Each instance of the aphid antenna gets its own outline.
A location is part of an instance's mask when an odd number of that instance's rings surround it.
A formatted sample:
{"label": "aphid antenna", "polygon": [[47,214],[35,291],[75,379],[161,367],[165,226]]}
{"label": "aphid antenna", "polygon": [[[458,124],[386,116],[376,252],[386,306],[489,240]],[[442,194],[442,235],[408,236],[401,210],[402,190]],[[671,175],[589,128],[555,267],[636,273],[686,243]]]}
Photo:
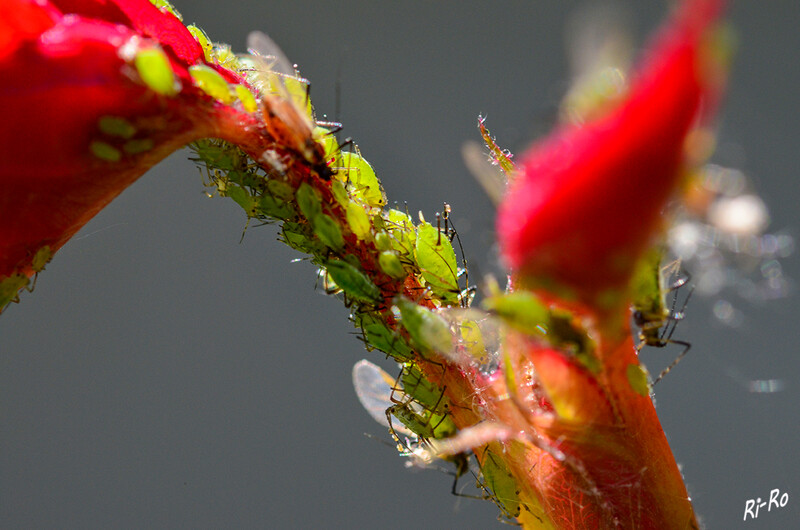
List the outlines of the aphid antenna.
{"label": "aphid antenna", "polygon": [[240,239],[239,244],[242,244],[244,238],[251,221],[252,217],[251,218],[248,214],[247,220],[243,229]]}

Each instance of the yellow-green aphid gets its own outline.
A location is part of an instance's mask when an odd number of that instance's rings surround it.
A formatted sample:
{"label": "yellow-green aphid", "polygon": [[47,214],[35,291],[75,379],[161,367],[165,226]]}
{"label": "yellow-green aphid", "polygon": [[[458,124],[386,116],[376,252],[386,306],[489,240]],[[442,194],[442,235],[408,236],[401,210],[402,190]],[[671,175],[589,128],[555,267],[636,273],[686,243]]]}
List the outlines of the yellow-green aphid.
{"label": "yellow-green aphid", "polygon": [[258,111],[258,104],[252,91],[247,87],[241,84],[235,84],[234,89],[235,93],[245,111],[251,113]]}
{"label": "yellow-green aphid", "polygon": [[140,50],[136,54],[134,58],[134,65],[143,83],[156,93],[166,96],[175,96],[181,89],[180,83],[172,69],[168,58],[160,47],[153,47]]}
{"label": "yellow-green aphid", "polygon": [[211,97],[216,99],[226,104],[231,104],[236,100],[236,96],[227,82],[216,70],[206,65],[193,65],[189,67],[189,73],[197,87]]}
{"label": "yellow-green aphid", "polygon": [[414,249],[416,244],[416,231],[411,217],[407,214],[401,211],[394,209],[390,209],[384,212],[383,218],[385,223],[385,227],[391,237],[389,244],[393,250],[395,250],[402,255],[410,255]]}
{"label": "yellow-green aphid", "polygon": [[180,14],[168,0],[150,0],[153,5],[163,11],[166,11],[170,13],[175,16],[178,20],[182,21],[183,19],[182,15]]}
{"label": "yellow-green aphid", "polygon": [[348,202],[346,209],[346,219],[351,231],[361,240],[367,237],[371,230],[371,226],[369,218],[363,206],[357,202]]}
{"label": "yellow-green aphid", "polygon": [[330,260],[325,263],[325,267],[328,273],[336,284],[344,291],[346,295],[355,300],[364,303],[377,305],[382,302],[381,290],[366,275],[357,268],[347,262],[340,260]]}
{"label": "yellow-green aphid", "polygon": [[448,302],[454,303],[458,302],[460,291],[458,281],[458,268],[455,253],[449,238],[438,229],[427,222],[422,222],[417,228],[415,250],[416,262],[422,274],[423,278],[437,296]]}
{"label": "yellow-green aphid", "polygon": [[629,364],[626,370],[626,376],[631,387],[636,393],[644,397],[648,397],[651,389],[648,381],[649,379],[649,375],[646,369],[641,364]]}
{"label": "yellow-green aphid", "polygon": [[413,350],[405,341],[401,336],[386,326],[382,320],[375,316],[369,313],[362,312],[357,314],[355,318],[355,325],[361,329],[364,336],[363,338],[368,347],[375,348],[383,352],[397,361],[402,363],[411,359],[413,355]]}
{"label": "yellow-green aphid", "polygon": [[341,167],[337,167],[336,178],[348,183],[353,195],[363,201],[371,207],[382,208],[386,203],[386,199],[385,194],[375,173],[370,164],[357,153],[346,152],[341,154]]}
{"label": "yellow-green aphid", "polygon": [[400,311],[402,324],[411,338],[423,351],[419,352],[424,354],[449,352],[452,347],[452,336],[447,322],[436,313],[400,296],[393,301]]}
{"label": "yellow-green aphid", "polygon": [[188,25],[187,29],[199,43],[204,53],[204,57],[207,62],[213,62],[213,46],[207,34],[199,27],[195,25]]}

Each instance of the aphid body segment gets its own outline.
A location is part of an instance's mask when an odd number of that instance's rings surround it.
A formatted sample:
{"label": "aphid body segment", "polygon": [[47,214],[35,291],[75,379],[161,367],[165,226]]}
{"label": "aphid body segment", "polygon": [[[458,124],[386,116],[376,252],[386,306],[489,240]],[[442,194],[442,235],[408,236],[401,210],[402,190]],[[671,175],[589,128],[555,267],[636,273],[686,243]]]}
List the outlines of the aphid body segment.
{"label": "aphid body segment", "polygon": [[[248,49],[250,54],[247,58],[253,65],[251,78],[261,97],[264,121],[269,135],[284,148],[298,155],[324,180],[331,180],[332,172],[327,163],[323,144],[317,141],[313,133],[315,127],[307,93],[309,84],[307,80],[301,78],[277,45],[264,33],[256,31],[248,35]],[[305,97],[304,110],[298,101]],[[299,94],[305,92],[304,97]]]}

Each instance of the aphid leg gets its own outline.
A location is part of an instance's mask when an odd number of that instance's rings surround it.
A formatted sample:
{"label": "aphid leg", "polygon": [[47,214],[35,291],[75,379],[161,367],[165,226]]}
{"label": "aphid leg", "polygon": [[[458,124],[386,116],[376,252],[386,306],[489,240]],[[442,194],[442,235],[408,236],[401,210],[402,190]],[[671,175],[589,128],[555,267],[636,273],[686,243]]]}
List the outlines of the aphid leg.
{"label": "aphid leg", "polygon": [[680,345],[684,347],[683,351],[679,354],[671,364],[665,368],[653,382],[653,386],[661,380],[677,365],[688,352],[691,348],[691,344],[685,341],[671,340],[667,339],[665,345],[668,343]]}

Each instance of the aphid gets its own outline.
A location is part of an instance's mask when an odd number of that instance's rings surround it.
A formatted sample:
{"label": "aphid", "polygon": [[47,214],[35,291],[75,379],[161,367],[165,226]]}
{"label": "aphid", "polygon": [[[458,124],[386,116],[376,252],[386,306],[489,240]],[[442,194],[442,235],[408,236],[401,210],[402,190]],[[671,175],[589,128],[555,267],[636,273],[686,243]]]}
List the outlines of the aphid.
{"label": "aphid", "polygon": [[490,493],[489,497],[501,511],[501,516],[507,519],[512,520],[518,517],[521,511],[519,492],[512,473],[501,459],[495,457],[491,450],[487,449],[480,467],[483,478],[483,487]]}
{"label": "aphid", "polygon": [[441,354],[449,351],[452,347],[452,337],[449,326],[445,320],[435,312],[421,306],[399,295],[393,302],[400,312],[402,324],[415,344],[422,349],[423,356],[433,353]]}
{"label": "aphid", "polygon": [[456,302],[460,293],[458,278],[459,273],[455,253],[449,238],[442,238],[442,232],[436,227],[426,222],[422,222],[417,228],[415,247],[415,255],[417,264],[426,283],[433,290],[436,295],[449,302]]}
{"label": "aphid", "polygon": [[308,112],[301,109],[297,101],[292,95],[286,84],[300,85],[306,88],[306,102],[307,96],[308,81],[300,77],[279,48],[266,34],[257,31],[249,33],[248,44],[249,58],[254,64],[253,75],[254,83],[260,92],[264,121],[269,134],[286,149],[299,155],[323,180],[330,180],[333,174],[326,161],[324,146],[316,140],[313,134],[315,127]]}
{"label": "aphid", "polygon": [[[451,425],[453,421],[445,414],[437,414],[424,408],[408,394],[398,388],[399,383],[378,366],[366,360],[360,360],[353,368],[353,384],[360,402],[375,421],[389,428],[401,454],[412,459],[413,465],[429,467],[435,457],[452,462],[456,466],[455,477],[452,488],[452,493],[457,495],[457,483],[459,478],[469,470],[469,458],[467,453],[447,454],[440,455],[430,449],[428,439],[455,435],[455,425],[442,428],[448,420]],[[398,434],[406,436],[405,441],[400,441]],[[400,425],[392,421],[392,417],[398,418]],[[438,403],[443,399],[443,393],[439,393]],[[405,367],[400,377],[408,374]]]}
{"label": "aphid", "polygon": [[356,267],[345,261],[332,259],[325,262],[324,266],[330,276],[339,288],[341,288],[347,296],[361,303],[377,305],[382,301],[382,295],[380,289],[362,272]]}
{"label": "aphid", "polygon": [[662,348],[670,344],[676,344],[684,348],[674,361],[660,373],[653,383],[655,386],[687,354],[691,347],[689,342],[672,339],[678,321],[684,318],[684,310],[693,292],[690,290],[680,310],[676,312],[677,295],[674,296],[671,306],[667,307],[666,296],[689,282],[690,276],[679,277],[670,284],[666,283],[667,279],[676,275],[680,268],[680,261],[678,260],[660,268],[661,252],[654,251],[646,257],[634,279],[634,287],[633,318],[635,325],[639,328],[637,352],[647,345]]}

